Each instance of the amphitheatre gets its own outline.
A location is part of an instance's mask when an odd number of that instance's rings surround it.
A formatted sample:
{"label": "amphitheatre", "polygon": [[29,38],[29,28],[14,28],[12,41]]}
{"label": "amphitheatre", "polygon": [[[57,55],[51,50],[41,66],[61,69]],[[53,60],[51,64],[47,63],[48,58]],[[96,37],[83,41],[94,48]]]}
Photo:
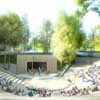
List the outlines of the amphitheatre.
{"label": "amphitheatre", "polygon": [[0,100],[100,100],[100,0],[0,0]]}
{"label": "amphitheatre", "polygon": [[[20,60],[22,61],[23,61],[24,57],[26,62],[26,58],[28,57],[28,62],[29,62],[33,60],[34,63],[34,56],[32,60],[32,58],[30,52],[29,54],[25,53],[25,57],[24,56],[20,53],[17,54],[18,56],[18,58],[17,58],[19,62],[18,61],[15,67],[13,64],[8,64],[13,68],[9,68],[9,70],[7,70],[8,65],[2,64],[1,65],[2,67],[0,67],[0,85],[1,97],[5,96],[2,93],[9,95],[12,95],[12,99],[13,98],[15,94],[16,98],[23,98],[25,97],[30,98],[29,100],[32,98],[42,98],[40,99],[47,98],[52,99],[53,97],[58,100],[59,96],[61,98],[62,96],[62,100],[66,98],[72,98],[72,100],[73,100],[74,96],[78,100],[78,96],[80,98],[84,98],[88,97],[89,99],[91,96],[95,97],[93,96],[97,95],[97,99],[100,89],[100,68],[99,63],[100,65],[99,57],[99,53],[97,52],[95,52],[93,57],[92,58],[88,55],[82,56],[84,55],[78,55],[76,60],[74,64],[73,64],[66,73],[65,70],[64,70],[60,72],[55,68],[51,68],[48,73],[48,70],[45,71],[41,69],[40,73],[38,70],[37,70],[33,68],[31,71],[27,72],[27,66],[25,71],[25,66],[23,66],[22,64],[20,72],[17,68],[17,65],[19,69],[19,66]],[[38,62],[44,62],[49,61],[50,57],[52,60],[51,54],[47,55],[45,53],[46,58],[45,60],[43,59],[41,60],[41,57],[45,55],[38,54],[40,55],[38,55],[36,53],[35,55],[35,63],[36,61],[36,55],[37,55],[37,63]],[[23,56],[23,60],[22,57],[20,59],[18,55]],[[4,51],[0,54],[4,55]],[[85,54],[89,54],[89,52],[85,52]],[[53,60],[53,63],[57,62],[56,61]],[[48,69],[47,66],[44,68]],[[40,59],[38,59],[38,57],[39,56]],[[7,67],[4,68],[4,65],[5,66]],[[55,66],[53,67],[56,67],[56,63]],[[39,64],[43,65],[41,63]],[[52,62],[51,59],[50,61]],[[30,55],[30,59],[29,57]],[[25,64],[24,62],[23,64]],[[16,68],[16,72],[15,70]],[[92,100],[91,98],[90,100]],[[95,100],[94,98],[93,100]],[[99,100],[98,98],[97,100]],[[14,70],[11,70],[12,69]],[[23,72],[24,71],[26,72]]]}

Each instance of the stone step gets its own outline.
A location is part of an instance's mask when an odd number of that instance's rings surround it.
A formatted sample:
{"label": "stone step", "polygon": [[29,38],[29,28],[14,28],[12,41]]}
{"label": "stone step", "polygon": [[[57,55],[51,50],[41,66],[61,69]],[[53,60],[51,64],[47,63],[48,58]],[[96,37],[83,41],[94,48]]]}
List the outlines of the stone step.
{"label": "stone step", "polygon": [[12,80],[17,79],[11,76],[6,78],[8,80]]}
{"label": "stone step", "polygon": [[18,83],[16,82],[20,80],[18,79],[13,79],[13,81],[11,78],[11,82],[12,81],[15,83]]}
{"label": "stone step", "polygon": [[20,84],[25,85],[25,83],[20,79],[15,76],[15,74],[13,77],[13,74],[9,74],[9,73],[5,71],[7,70],[2,71],[4,70],[0,70],[0,77],[5,78],[8,80],[13,82],[13,84],[18,85],[22,85]]}
{"label": "stone step", "polygon": [[2,78],[6,78],[6,79],[10,77],[11,78],[12,78],[14,77],[9,74],[2,74],[0,75]]}

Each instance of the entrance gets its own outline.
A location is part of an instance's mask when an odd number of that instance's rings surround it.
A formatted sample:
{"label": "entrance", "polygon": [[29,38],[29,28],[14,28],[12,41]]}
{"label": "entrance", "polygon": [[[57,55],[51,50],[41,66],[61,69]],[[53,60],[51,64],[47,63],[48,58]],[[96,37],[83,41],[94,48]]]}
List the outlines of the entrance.
{"label": "entrance", "polygon": [[39,73],[42,72],[47,72],[47,62],[27,62],[27,72],[32,71],[30,72],[38,71]]}

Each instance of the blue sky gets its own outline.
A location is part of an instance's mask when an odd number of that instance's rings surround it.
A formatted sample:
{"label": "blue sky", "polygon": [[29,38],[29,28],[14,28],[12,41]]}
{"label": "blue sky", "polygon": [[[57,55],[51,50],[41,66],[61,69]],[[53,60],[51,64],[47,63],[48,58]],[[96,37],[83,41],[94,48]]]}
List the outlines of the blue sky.
{"label": "blue sky", "polygon": [[[21,16],[26,15],[27,15],[27,16],[29,23],[29,24],[31,31],[36,32],[39,28],[43,20],[44,19],[48,18],[49,19],[53,22],[54,22],[58,15],[60,10],[65,10],[68,14],[72,14],[77,8],[73,0],[0,0],[0,14],[12,12],[14,12]],[[89,33],[94,27],[95,26],[99,23],[100,23],[100,20],[97,14],[93,12],[89,12],[85,17],[84,16],[83,23],[84,21],[83,28],[86,30],[84,31]]]}

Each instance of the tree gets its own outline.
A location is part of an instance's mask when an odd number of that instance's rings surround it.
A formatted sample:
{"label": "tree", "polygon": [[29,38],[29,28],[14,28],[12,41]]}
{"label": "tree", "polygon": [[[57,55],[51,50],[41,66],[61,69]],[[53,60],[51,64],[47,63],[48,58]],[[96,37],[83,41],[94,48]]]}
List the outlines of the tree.
{"label": "tree", "polygon": [[100,13],[100,0],[75,0],[76,4],[79,6],[79,10],[84,16],[85,14],[86,13],[90,10],[97,12],[99,15]]}
{"label": "tree", "polygon": [[54,29],[55,29],[54,32],[53,37],[52,35],[52,40],[51,45],[53,49],[54,54],[60,62],[66,63],[70,64],[73,59],[74,59],[76,55],[76,51],[81,47],[84,39],[84,35],[81,31],[80,28],[80,24],[78,18],[77,18],[74,16],[69,16],[64,12],[63,12],[58,19],[58,21]]}
{"label": "tree", "polygon": [[20,18],[17,14],[13,13],[9,13],[11,14],[1,15],[0,18],[0,45],[2,48],[3,49],[12,48],[10,47],[14,48],[20,44],[21,44],[23,39],[25,39],[24,31],[23,24]]}
{"label": "tree", "polygon": [[28,22],[27,15],[25,14],[22,19],[24,29],[24,33],[25,37],[23,41],[23,46],[25,50],[26,50],[30,49],[29,42],[30,35],[30,31]]}
{"label": "tree", "polygon": [[43,52],[43,47],[42,42],[40,38],[40,34],[38,35],[35,37],[34,36],[30,44],[32,47],[33,48],[37,51],[39,52]]}
{"label": "tree", "polygon": [[93,50],[98,51],[100,51],[100,25],[97,25],[94,29],[93,31],[92,29],[92,33],[88,35],[84,42],[83,41],[83,45],[81,49],[83,50],[87,50],[90,51],[88,50],[95,51]]}
{"label": "tree", "polygon": [[53,31],[53,26],[51,22],[47,19],[43,21],[40,33],[38,33],[40,34],[36,36],[38,37],[33,38],[33,41],[35,48],[39,48],[39,49],[43,50],[44,53],[48,53],[50,49],[50,44],[51,38]]}
{"label": "tree", "polygon": [[91,47],[96,51],[100,51],[100,25],[97,25],[93,31],[94,32],[90,35],[89,39],[90,37],[90,40],[92,40],[89,45],[91,46],[89,47]]}
{"label": "tree", "polygon": [[[82,19],[85,15],[87,13],[90,11],[92,11],[98,13],[99,16],[100,14],[100,0],[75,0],[75,1],[78,6],[78,11],[77,11],[79,14],[80,19]],[[97,50],[97,46],[95,46],[99,43],[96,44],[95,42],[99,40],[99,36],[98,34],[98,39],[96,38],[97,36],[96,32],[95,34],[96,30],[99,30],[97,28],[95,29],[95,26],[93,30],[92,28],[91,34],[89,35],[88,36],[84,42],[84,44],[82,48],[85,50],[91,50],[92,52],[93,48],[96,50]],[[95,30],[95,32],[93,31]]]}
{"label": "tree", "polygon": [[91,44],[90,46],[91,40],[89,37],[90,36],[87,37],[84,39],[82,47],[81,46],[80,50],[84,51],[82,50],[87,51],[91,49]]}
{"label": "tree", "polygon": [[94,48],[96,51],[100,51],[100,32],[98,35],[97,33],[94,37]]}

